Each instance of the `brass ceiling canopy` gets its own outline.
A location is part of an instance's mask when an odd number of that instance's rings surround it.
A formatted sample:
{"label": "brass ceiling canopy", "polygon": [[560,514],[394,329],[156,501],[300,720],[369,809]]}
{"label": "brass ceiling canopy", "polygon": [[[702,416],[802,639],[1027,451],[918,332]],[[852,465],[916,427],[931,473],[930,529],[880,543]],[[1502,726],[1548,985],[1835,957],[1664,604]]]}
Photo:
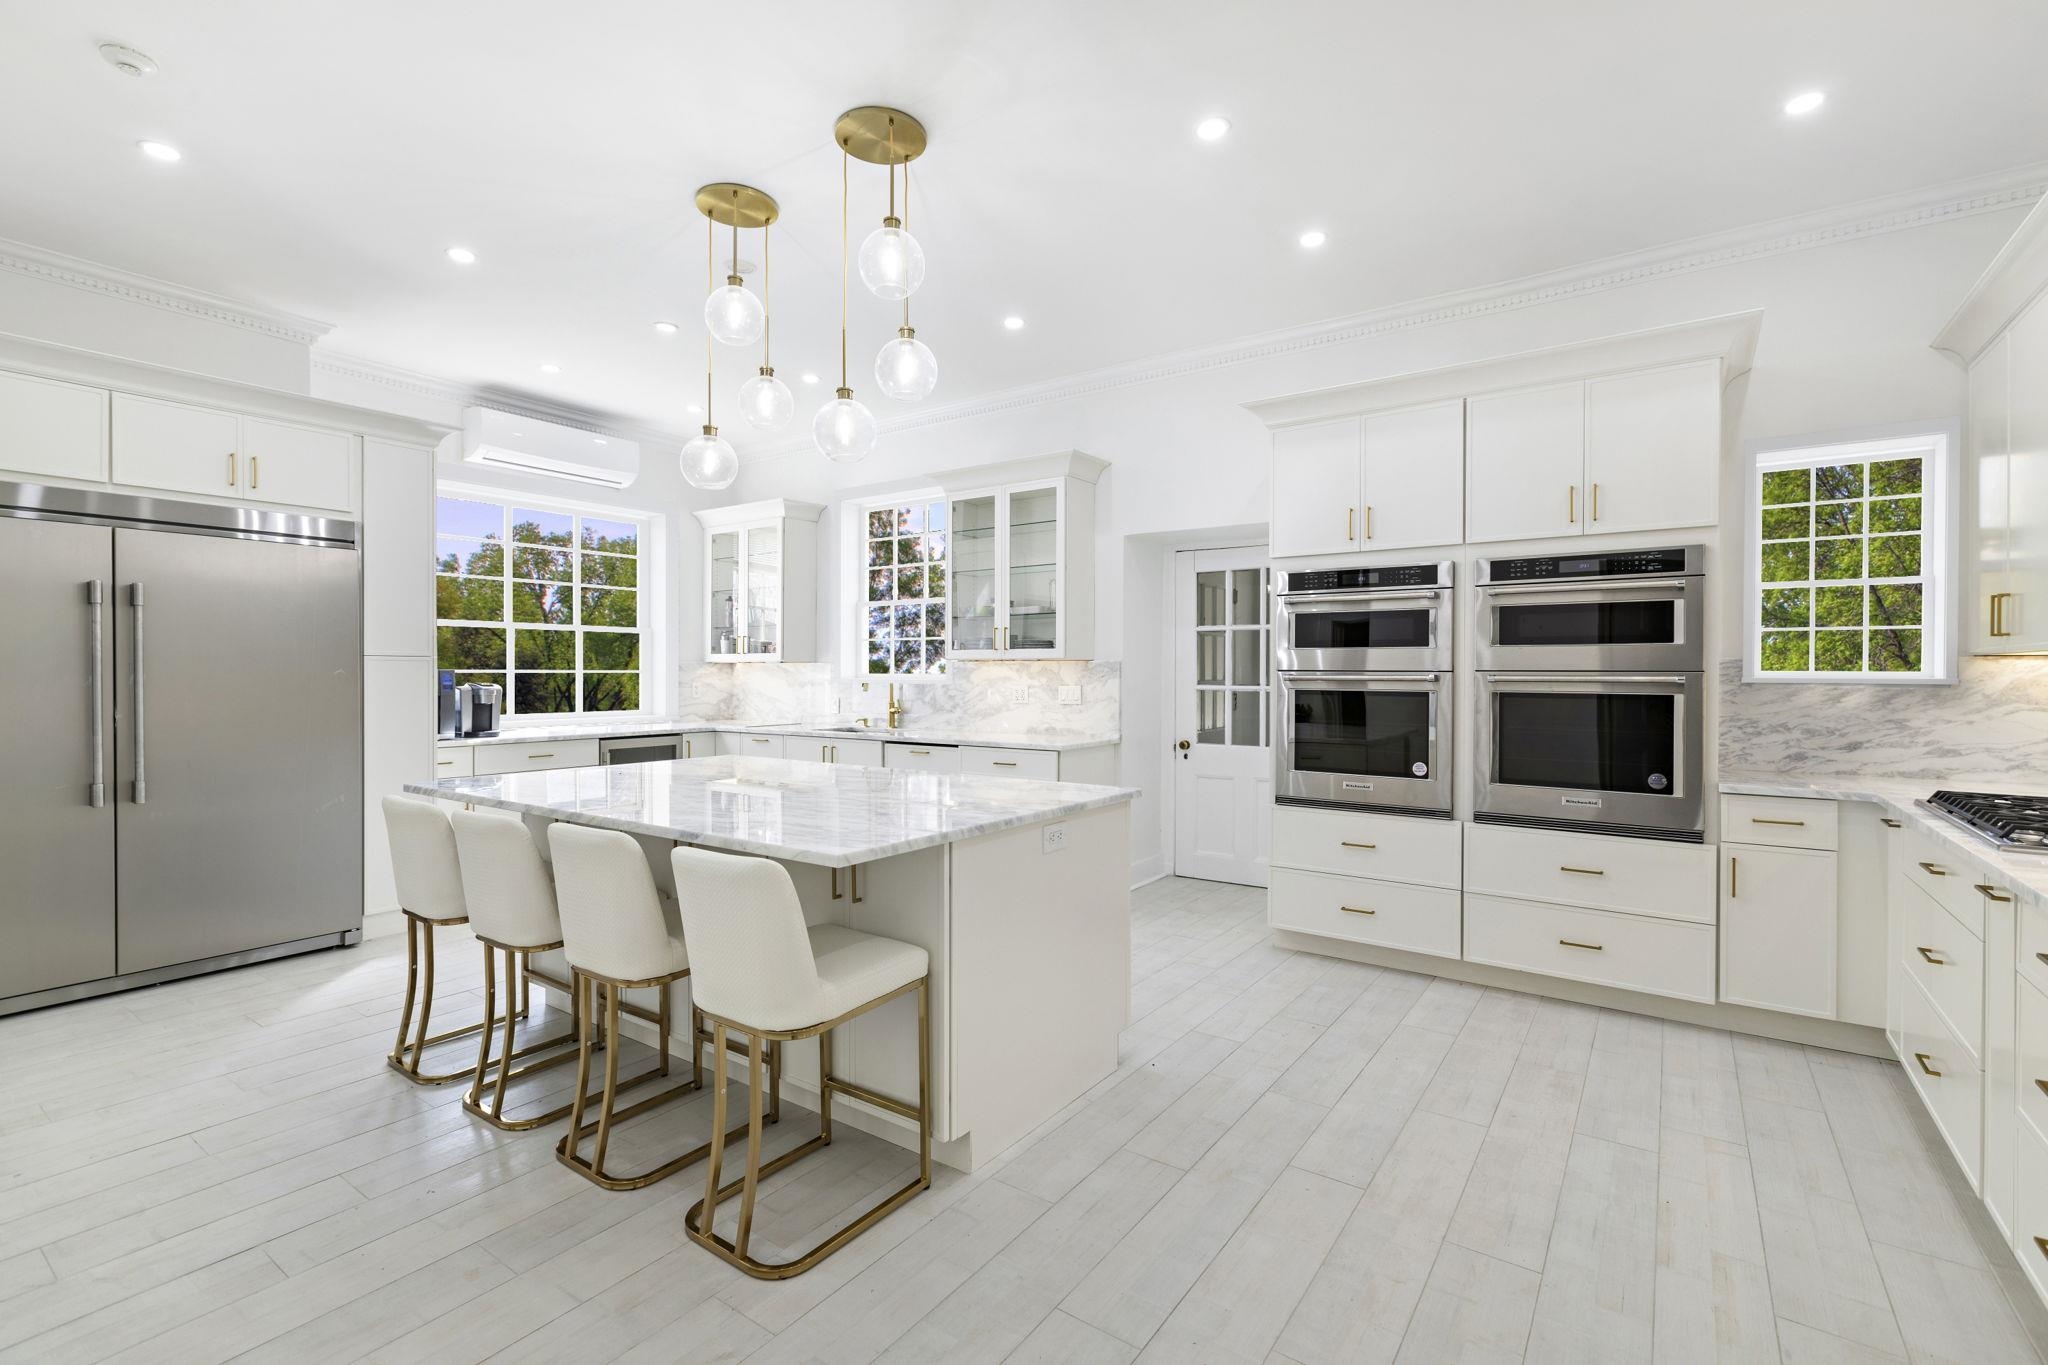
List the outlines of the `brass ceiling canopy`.
{"label": "brass ceiling canopy", "polygon": [[903,111],[885,106],[863,106],[848,111],[840,116],[835,126],[835,140],[854,158],[876,165],[905,165],[921,155],[928,145],[925,127],[913,116]]}
{"label": "brass ceiling canopy", "polygon": [[702,187],[696,192],[695,203],[699,211],[717,224],[730,227],[751,229],[764,227],[776,221],[779,215],[779,205],[770,195],[754,187],[733,182],[716,182]]}

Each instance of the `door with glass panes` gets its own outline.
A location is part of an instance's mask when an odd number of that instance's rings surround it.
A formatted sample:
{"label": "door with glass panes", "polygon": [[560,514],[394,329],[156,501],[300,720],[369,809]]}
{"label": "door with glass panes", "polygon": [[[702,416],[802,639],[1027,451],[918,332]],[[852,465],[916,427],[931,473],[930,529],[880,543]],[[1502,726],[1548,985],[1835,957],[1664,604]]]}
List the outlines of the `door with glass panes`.
{"label": "door with glass panes", "polygon": [[1064,563],[1063,488],[1058,481],[965,494],[953,500],[949,612],[950,650],[955,658],[1060,657],[1063,651],[1061,598]]}
{"label": "door with glass panes", "polygon": [[1265,546],[1179,552],[1175,565],[1175,871],[1176,875],[1262,886],[1267,884],[1273,773],[1270,748],[1271,608]]}

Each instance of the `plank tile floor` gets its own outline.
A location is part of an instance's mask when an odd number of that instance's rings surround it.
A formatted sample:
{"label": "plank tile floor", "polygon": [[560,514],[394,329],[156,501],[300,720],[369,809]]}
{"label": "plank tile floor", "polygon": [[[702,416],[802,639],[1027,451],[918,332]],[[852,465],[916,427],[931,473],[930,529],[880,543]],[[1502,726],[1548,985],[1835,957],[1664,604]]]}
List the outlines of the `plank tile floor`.
{"label": "plank tile floor", "polygon": [[[682,1213],[701,1192],[701,1167],[638,1193],[599,1191],[554,1161],[555,1128],[508,1135],[469,1120],[457,1087],[417,1089],[384,1069],[404,968],[397,938],[0,1020],[0,1363],[87,1361],[1134,1361],[2036,1361],[2045,1318],[1892,1064],[1288,951],[1268,941],[1262,890],[1169,878],[1134,894],[1134,1008],[1117,1073],[973,1177],[941,1168],[934,1187],[812,1273],[779,1285],[748,1280],[685,1240]],[[909,1167],[906,1152],[845,1129],[831,1149],[765,1188],[756,1236],[786,1247],[888,1190]],[[626,1165],[699,1140],[709,1100],[695,1098],[632,1121],[614,1141]],[[479,955],[457,931],[443,937],[441,1010],[476,1017]],[[532,1103],[572,1082],[567,1067],[514,1091]],[[809,1115],[788,1105],[773,1145],[801,1141]]]}

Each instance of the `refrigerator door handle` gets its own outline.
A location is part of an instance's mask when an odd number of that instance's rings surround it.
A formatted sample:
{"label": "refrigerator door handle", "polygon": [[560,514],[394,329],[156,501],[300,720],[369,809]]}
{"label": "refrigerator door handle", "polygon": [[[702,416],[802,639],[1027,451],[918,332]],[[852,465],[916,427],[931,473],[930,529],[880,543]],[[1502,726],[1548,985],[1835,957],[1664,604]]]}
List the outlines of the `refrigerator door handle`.
{"label": "refrigerator door handle", "polygon": [[133,641],[134,663],[133,684],[135,713],[134,720],[135,745],[133,801],[139,806],[146,801],[145,680],[145,586],[139,581],[131,584],[131,601],[134,611],[134,636]]}
{"label": "refrigerator door handle", "polygon": [[92,808],[104,807],[104,747],[103,724],[104,692],[103,604],[104,585],[102,580],[93,579],[86,582],[87,600],[91,608],[91,707],[90,738],[92,777],[89,787],[89,803]]}

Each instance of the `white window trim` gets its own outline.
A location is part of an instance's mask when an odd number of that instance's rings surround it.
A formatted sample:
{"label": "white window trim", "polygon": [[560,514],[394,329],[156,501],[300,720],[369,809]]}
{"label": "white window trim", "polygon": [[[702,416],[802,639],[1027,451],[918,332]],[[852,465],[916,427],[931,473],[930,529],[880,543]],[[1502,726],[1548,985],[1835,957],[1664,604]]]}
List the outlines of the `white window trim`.
{"label": "white window trim", "polygon": [[[1954,685],[1961,639],[1960,580],[1962,575],[1961,502],[1961,421],[1953,419],[1754,441],[1745,443],[1743,677],[1745,683],[1871,686]],[[1923,577],[1928,581],[1923,600],[1923,664],[1928,670],[1920,674],[1763,671],[1759,661],[1762,581],[1761,482],[1765,471],[1808,464],[1811,453],[1828,449],[1845,459],[1868,460],[1931,451],[1922,493]]]}
{"label": "white window trim", "polygon": [[[868,566],[866,562],[867,518],[872,511],[921,502],[951,502],[948,491],[934,486],[919,486],[842,501],[840,529],[844,553],[844,588],[841,595],[839,619],[847,624],[839,653],[841,666],[846,676],[857,682],[881,681],[909,687],[940,685],[948,681],[953,665],[949,652],[946,674],[879,675],[867,673],[866,640]],[[951,589],[949,554],[948,601]]]}
{"label": "white window trim", "polygon": [[[667,713],[666,692],[659,686],[669,675],[666,646],[667,631],[657,624],[667,619],[666,552],[663,516],[649,510],[508,489],[500,486],[436,479],[436,497],[447,497],[632,523],[640,528],[639,568],[641,665],[639,672],[641,707],[631,710],[504,714],[501,723],[504,730],[553,727],[601,719],[629,720]],[[514,674],[508,637],[507,681]],[[506,547],[508,577],[511,546]],[[518,628],[508,621],[507,630]],[[437,645],[435,668],[439,670]]]}

